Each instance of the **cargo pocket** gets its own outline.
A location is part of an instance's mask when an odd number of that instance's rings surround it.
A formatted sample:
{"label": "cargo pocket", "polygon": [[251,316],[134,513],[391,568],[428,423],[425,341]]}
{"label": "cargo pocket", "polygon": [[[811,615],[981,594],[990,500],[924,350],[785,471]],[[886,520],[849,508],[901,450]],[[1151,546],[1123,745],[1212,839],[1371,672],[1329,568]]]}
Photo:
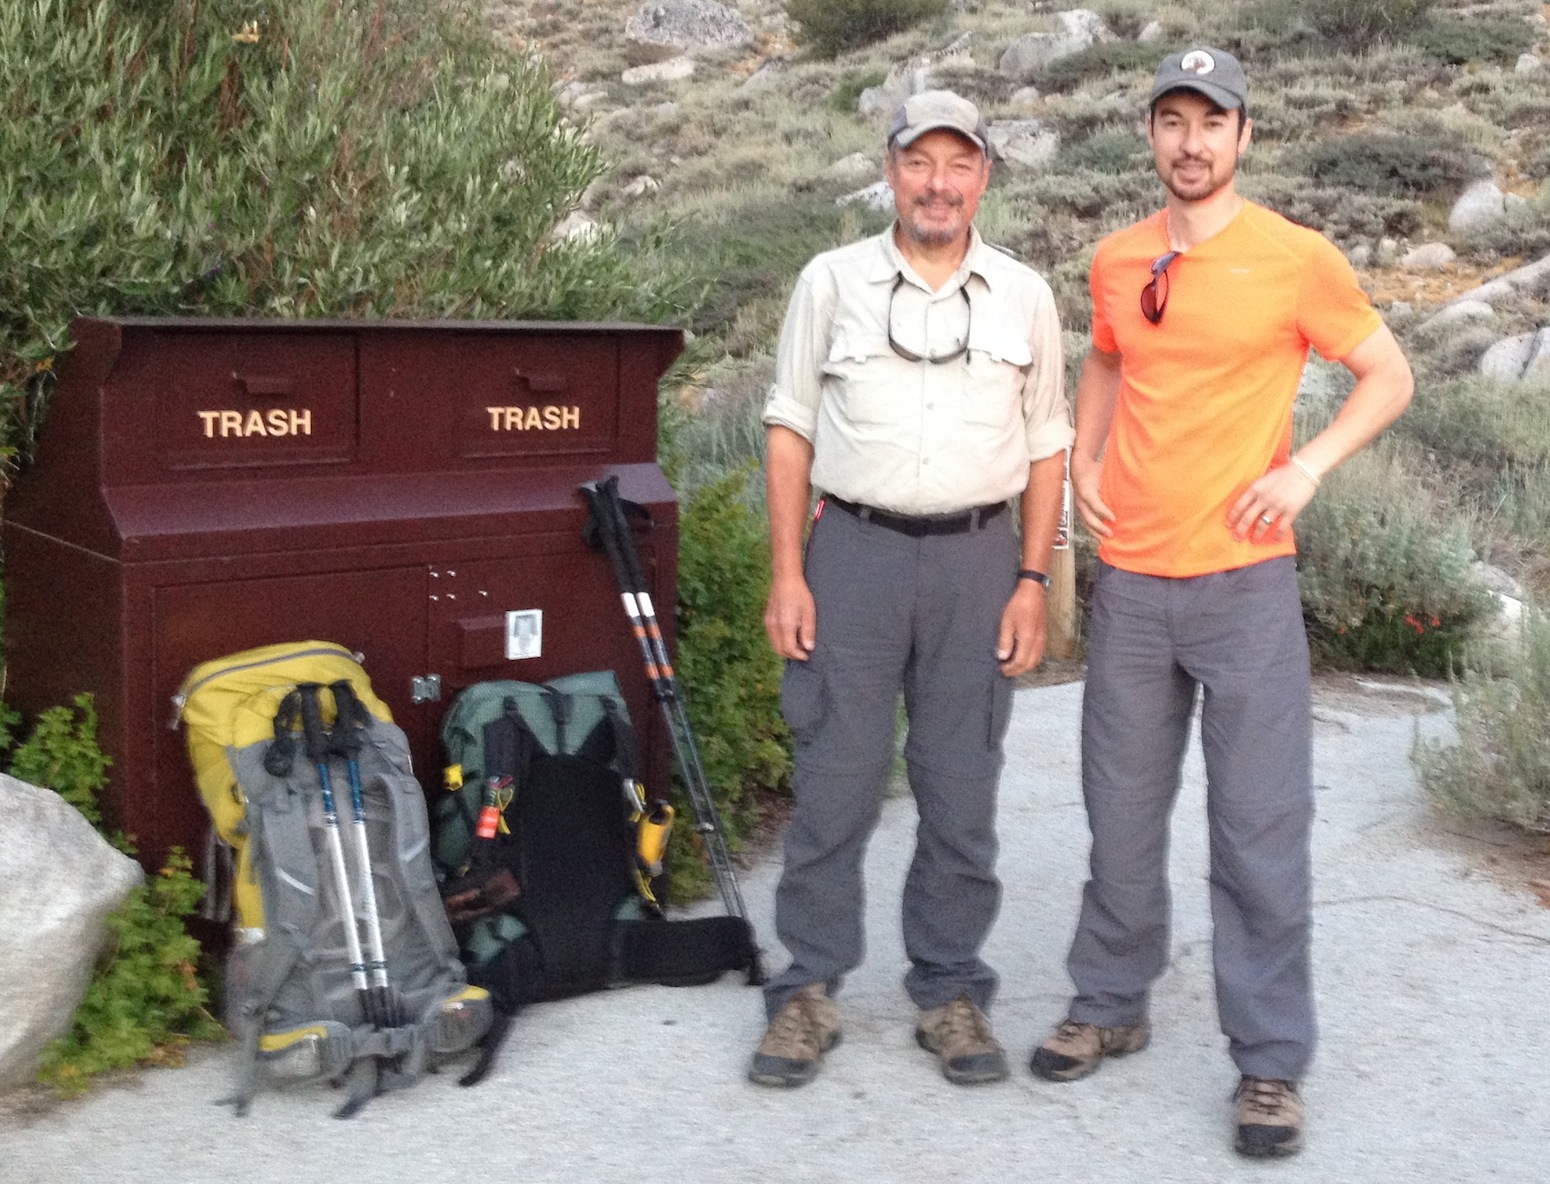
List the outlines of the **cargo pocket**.
{"label": "cargo pocket", "polygon": [[991,688],[991,701],[989,739],[989,746],[993,751],[999,748],[1009,727],[1012,703],[1013,680],[997,673]]}
{"label": "cargo pocket", "polygon": [[824,706],[824,679],[821,671],[813,666],[813,658],[803,661],[787,659],[781,685],[780,698],[782,714],[795,740],[801,742],[811,733],[822,717]]}

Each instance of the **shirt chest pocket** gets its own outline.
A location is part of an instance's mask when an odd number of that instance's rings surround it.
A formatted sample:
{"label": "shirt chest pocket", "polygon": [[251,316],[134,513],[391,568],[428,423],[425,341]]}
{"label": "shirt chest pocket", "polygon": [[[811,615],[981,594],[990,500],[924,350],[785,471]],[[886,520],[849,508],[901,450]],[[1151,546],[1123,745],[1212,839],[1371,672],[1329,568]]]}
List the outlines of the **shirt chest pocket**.
{"label": "shirt chest pocket", "polygon": [[835,409],[843,419],[857,425],[897,424],[903,410],[896,355],[891,350],[885,333],[848,329],[835,335],[822,370],[826,380],[825,398],[834,400]]}
{"label": "shirt chest pocket", "polygon": [[1003,329],[993,329],[973,335],[962,377],[960,396],[963,417],[966,422],[987,426],[1010,427],[1021,422],[1021,395],[1025,378],[1034,362],[1026,336]]}

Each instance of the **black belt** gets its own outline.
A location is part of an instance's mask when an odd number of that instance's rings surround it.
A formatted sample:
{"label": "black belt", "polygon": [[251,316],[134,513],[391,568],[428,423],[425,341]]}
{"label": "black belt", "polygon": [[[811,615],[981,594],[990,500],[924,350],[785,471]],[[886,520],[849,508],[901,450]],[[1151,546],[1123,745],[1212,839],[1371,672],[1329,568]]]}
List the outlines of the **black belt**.
{"label": "black belt", "polygon": [[1007,509],[1006,501],[990,504],[951,514],[928,516],[901,516],[843,500],[832,495],[826,495],[823,502],[868,522],[911,537],[919,537],[965,533],[982,527]]}

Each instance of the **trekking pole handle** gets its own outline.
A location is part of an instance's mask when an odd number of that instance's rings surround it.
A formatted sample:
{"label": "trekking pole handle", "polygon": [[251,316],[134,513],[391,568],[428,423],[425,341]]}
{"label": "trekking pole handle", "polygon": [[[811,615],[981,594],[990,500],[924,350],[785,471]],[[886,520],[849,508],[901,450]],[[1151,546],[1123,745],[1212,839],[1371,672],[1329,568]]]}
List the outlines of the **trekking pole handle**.
{"label": "trekking pole handle", "polygon": [[302,683],[297,688],[300,698],[300,713],[305,745],[310,760],[315,764],[324,764],[330,754],[330,737],[323,724],[319,695],[323,685],[315,683]]}
{"label": "trekking pole handle", "polygon": [[330,743],[331,751],[348,759],[358,754],[363,746],[362,732],[367,723],[366,709],[347,679],[343,679],[330,684],[336,708],[335,730]]}
{"label": "trekking pole handle", "polygon": [[622,592],[631,593],[635,590],[621,547],[609,508],[610,504],[609,495],[611,491],[616,498],[617,476],[610,476],[602,481],[585,483],[580,486],[580,491],[587,502],[596,531]]}

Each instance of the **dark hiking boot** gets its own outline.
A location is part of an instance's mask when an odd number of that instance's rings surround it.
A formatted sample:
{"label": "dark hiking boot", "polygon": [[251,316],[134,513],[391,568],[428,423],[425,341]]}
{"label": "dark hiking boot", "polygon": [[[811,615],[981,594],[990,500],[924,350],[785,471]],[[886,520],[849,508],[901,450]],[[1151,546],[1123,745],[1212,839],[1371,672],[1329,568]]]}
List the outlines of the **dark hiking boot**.
{"label": "dark hiking boot", "polygon": [[1302,1146],[1303,1107],[1295,1087],[1290,1081],[1243,1075],[1235,1093],[1237,1103],[1235,1149],[1238,1153],[1251,1158],[1283,1157],[1295,1154]]}
{"label": "dark hiking boot", "polygon": [[1136,1024],[1105,1028],[1067,1018],[1061,1022],[1050,1036],[1034,1050],[1030,1063],[1031,1071],[1044,1079],[1060,1082],[1073,1081],[1088,1075],[1097,1069],[1104,1057],[1124,1055],[1144,1049],[1150,1041],[1150,1027],[1144,1020]]}
{"label": "dark hiking boot", "polygon": [[939,1057],[943,1074],[953,1083],[964,1085],[987,1083],[1005,1079],[1008,1075],[1008,1066],[1003,1047],[994,1039],[987,1018],[965,994],[943,1006],[921,1011],[915,1035],[918,1045]]}
{"label": "dark hiking boot", "polygon": [[762,1085],[791,1087],[807,1083],[817,1075],[823,1054],[839,1042],[841,1034],[837,1005],[827,996],[824,983],[810,983],[801,988],[774,1017],[752,1059],[748,1073],[749,1080]]}

